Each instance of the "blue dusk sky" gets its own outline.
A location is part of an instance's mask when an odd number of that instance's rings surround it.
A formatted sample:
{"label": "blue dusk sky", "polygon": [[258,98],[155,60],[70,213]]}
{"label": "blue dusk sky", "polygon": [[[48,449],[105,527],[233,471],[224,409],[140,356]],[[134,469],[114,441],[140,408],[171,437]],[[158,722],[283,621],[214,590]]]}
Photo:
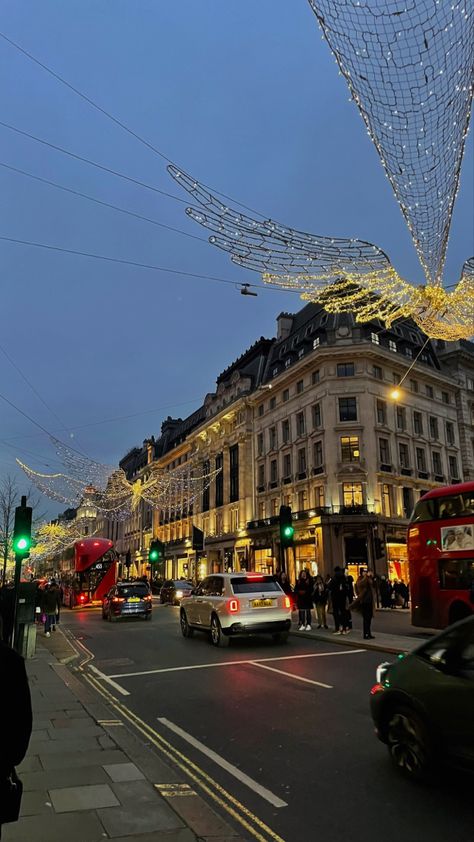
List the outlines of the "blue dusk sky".
{"label": "blue dusk sky", "polygon": [[[306,0],[49,0],[2,0],[1,31],[124,122],[198,179],[279,221],[317,234],[358,237],[383,247],[403,277],[421,283],[423,276],[405,223],[364,125]],[[282,310],[296,311],[303,305],[296,294],[261,289],[257,298],[241,296],[235,286],[110,263],[0,241],[1,279],[0,343],[12,361],[0,351],[0,392],[44,427],[100,462],[113,463],[150,434],[158,435],[164,416],[187,416],[215,386],[215,377],[261,335],[274,336],[276,315]],[[260,281],[259,276],[234,266],[227,255],[207,244],[60,191],[0,166],[0,235],[223,278],[236,283]],[[166,173],[165,162],[0,38],[1,121],[178,196],[180,191]],[[186,218],[183,204],[93,168],[0,126],[0,163],[19,168],[201,237],[204,232]],[[47,436],[5,402],[0,400],[0,476],[15,470],[15,455],[44,472],[59,465]],[[463,261],[474,253],[472,132],[468,140],[444,276],[446,284],[458,280]]]}

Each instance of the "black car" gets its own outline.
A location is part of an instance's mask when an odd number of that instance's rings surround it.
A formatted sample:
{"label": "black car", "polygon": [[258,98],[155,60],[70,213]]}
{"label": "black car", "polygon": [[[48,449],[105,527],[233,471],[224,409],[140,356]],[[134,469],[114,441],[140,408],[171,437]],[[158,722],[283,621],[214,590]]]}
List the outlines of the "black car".
{"label": "black car", "polygon": [[172,605],[180,605],[182,599],[185,599],[190,596],[194,587],[192,583],[186,580],[166,580],[163,585],[160,592],[160,600],[161,604],[168,603]]}
{"label": "black car", "polygon": [[145,582],[123,582],[115,585],[107,594],[103,599],[102,608],[102,619],[107,619],[112,622],[117,620],[122,617],[131,616],[142,616],[147,620],[151,620],[152,606],[152,597],[150,589]]}
{"label": "black car", "polygon": [[383,663],[377,670],[377,682],[371,691],[371,712],[379,739],[387,745],[392,761],[399,770],[412,779],[424,779],[442,761],[464,769],[474,770],[474,615],[451,626],[425,643],[408,655],[402,655],[392,664]]}

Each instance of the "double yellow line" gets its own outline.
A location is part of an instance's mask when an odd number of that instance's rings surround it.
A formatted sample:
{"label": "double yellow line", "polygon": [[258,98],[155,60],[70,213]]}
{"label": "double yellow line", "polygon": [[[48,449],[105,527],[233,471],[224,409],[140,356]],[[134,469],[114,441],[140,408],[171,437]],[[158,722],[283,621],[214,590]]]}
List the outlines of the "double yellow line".
{"label": "double yellow line", "polygon": [[112,707],[164,755],[230,816],[250,833],[259,842],[286,842],[277,834],[248,809],[237,799],[215,781],[202,769],[189,758],[161,736],[158,732],[145,722],[104,688],[96,678],[86,673],[83,668],[79,667],[85,679],[107,702]]}

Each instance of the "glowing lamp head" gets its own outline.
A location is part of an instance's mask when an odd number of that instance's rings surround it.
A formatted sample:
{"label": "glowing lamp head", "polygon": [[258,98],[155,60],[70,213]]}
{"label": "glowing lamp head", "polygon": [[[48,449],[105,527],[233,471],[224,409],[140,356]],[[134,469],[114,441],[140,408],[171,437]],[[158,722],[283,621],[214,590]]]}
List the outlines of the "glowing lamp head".
{"label": "glowing lamp head", "polygon": [[395,401],[399,400],[401,396],[401,390],[397,387],[396,387],[391,390],[390,395],[391,399]]}

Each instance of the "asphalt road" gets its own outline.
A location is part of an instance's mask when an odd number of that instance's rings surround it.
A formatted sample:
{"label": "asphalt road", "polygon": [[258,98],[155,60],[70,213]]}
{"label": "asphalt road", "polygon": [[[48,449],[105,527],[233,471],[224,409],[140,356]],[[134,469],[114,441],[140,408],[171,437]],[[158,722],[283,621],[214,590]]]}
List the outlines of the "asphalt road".
{"label": "asphalt road", "polygon": [[[103,622],[99,611],[62,612],[62,622],[95,657],[90,663],[119,687],[100,680],[119,700],[191,759],[285,840],[373,840],[417,842],[422,838],[435,842],[473,842],[472,780],[465,781],[448,771],[437,786],[425,788],[404,781],[391,767],[385,749],[374,737],[368,706],[368,691],[374,682],[375,668],[385,658],[381,652],[359,651],[291,636],[288,644],[278,646],[265,639],[233,641],[227,650],[214,649],[200,633],[185,641],[180,634],[177,608],[155,605],[151,624],[134,619],[114,624]],[[233,765],[225,770],[217,760]],[[252,781],[237,779],[244,772]],[[218,756],[208,757],[209,749]]]}

